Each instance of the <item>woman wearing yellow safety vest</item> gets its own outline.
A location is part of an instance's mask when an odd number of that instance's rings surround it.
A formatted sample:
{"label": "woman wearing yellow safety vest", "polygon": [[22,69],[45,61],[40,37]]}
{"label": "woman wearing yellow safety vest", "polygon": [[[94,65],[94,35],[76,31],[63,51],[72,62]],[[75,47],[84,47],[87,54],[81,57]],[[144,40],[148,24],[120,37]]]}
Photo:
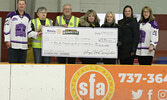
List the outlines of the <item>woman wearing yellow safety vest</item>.
{"label": "woman wearing yellow safety vest", "polygon": [[[45,17],[47,17],[47,9],[44,7],[39,7],[37,10],[37,12],[38,18],[32,20],[32,30],[39,32],[41,31],[43,25],[44,26],[53,26],[53,21]],[[33,39],[32,43],[33,51],[33,52],[35,63],[50,63],[50,58],[52,57],[45,57],[41,55],[41,38],[43,37],[38,37],[37,39]]]}

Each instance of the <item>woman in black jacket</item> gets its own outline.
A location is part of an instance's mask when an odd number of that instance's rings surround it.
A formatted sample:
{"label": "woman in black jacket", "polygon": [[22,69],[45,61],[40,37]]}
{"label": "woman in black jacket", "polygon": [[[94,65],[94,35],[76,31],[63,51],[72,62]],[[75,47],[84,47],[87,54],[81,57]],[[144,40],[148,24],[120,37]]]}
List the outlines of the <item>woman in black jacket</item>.
{"label": "woman in black jacket", "polygon": [[[95,11],[93,10],[88,10],[86,14],[80,18],[79,27],[94,27],[92,28],[96,27],[100,27],[100,23],[99,25],[100,20],[97,15]],[[82,62],[82,64],[96,64],[99,60],[99,58],[79,58]]]}
{"label": "woman in black jacket", "polygon": [[[104,21],[104,25],[103,23],[101,27],[104,28],[118,28],[118,24],[115,23],[115,15],[110,11],[106,13]],[[116,59],[112,58],[103,58],[102,61],[104,64],[116,64]]]}
{"label": "woman in black jacket", "polygon": [[133,10],[131,6],[128,5],[124,7],[123,14],[123,19],[119,20],[118,23],[120,25],[121,37],[121,41],[122,45],[119,47],[118,52],[120,60],[120,64],[128,64],[133,65],[134,57],[137,47],[139,40],[139,24],[136,19],[136,18],[133,17]]}

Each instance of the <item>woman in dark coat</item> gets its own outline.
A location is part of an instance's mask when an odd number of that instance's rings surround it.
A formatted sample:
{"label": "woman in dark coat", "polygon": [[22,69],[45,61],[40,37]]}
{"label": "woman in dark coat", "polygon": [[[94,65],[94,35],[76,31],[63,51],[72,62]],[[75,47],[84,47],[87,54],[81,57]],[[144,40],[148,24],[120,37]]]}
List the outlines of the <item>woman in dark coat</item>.
{"label": "woman in dark coat", "polygon": [[[94,27],[92,28],[96,27],[100,27],[100,23],[99,25],[100,20],[97,15],[95,11],[93,10],[88,10],[86,14],[80,18],[79,27]],[[79,58],[82,62],[82,64],[95,64],[101,59],[97,58]]]}
{"label": "woman in dark coat", "polygon": [[121,37],[121,43],[122,43],[118,50],[120,51],[118,51],[120,62],[120,64],[128,64],[133,65],[134,59],[135,54],[139,40],[139,24],[136,19],[136,18],[133,17],[133,10],[131,6],[128,5],[124,7],[123,14],[123,19],[119,20],[118,23],[120,25]]}
{"label": "woman in dark coat", "polygon": [[[118,28],[118,24],[115,23],[115,15],[110,11],[106,13],[104,21],[104,25],[103,23],[101,27],[104,28]],[[104,64],[116,64],[116,59],[112,58],[103,58],[102,61]]]}

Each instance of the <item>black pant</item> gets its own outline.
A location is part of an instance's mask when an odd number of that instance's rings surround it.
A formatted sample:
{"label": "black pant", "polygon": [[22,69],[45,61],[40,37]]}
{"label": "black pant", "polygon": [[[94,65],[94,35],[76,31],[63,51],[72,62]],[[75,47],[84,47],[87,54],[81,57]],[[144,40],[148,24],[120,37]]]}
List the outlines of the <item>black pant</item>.
{"label": "black pant", "polygon": [[69,57],[70,58],[64,57],[58,57],[57,60],[58,58],[58,63],[61,64],[66,64],[66,58],[68,60],[68,64],[75,64],[75,59],[77,58]]}
{"label": "black pant", "polygon": [[27,54],[27,50],[17,49],[8,48],[8,55],[9,63],[26,63]]}
{"label": "black pant", "polygon": [[151,56],[138,56],[138,60],[140,65],[151,65],[152,63],[152,61],[153,57]]}
{"label": "black pant", "polygon": [[106,64],[116,64],[116,59],[104,58],[103,59],[103,63]]}
{"label": "black pant", "polygon": [[132,57],[124,58],[120,58],[120,64],[129,65],[133,65],[134,61],[134,56],[130,56]]}

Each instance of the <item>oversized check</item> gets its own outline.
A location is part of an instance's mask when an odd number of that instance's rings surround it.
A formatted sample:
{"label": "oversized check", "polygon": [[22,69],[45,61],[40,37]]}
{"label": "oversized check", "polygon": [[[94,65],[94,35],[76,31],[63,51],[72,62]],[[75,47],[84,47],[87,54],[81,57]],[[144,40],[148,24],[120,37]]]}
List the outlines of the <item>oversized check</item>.
{"label": "oversized check", "polygon": [[116,28],[73,28],[55,27],[57,26],[53,27],[43,27],[42,32],[43,32],[42,39],[42,55],[45,56],[67,57],[84,57],[103,58],[117,58],[118,52],[117,48],[118,34],[118,29]]}

